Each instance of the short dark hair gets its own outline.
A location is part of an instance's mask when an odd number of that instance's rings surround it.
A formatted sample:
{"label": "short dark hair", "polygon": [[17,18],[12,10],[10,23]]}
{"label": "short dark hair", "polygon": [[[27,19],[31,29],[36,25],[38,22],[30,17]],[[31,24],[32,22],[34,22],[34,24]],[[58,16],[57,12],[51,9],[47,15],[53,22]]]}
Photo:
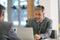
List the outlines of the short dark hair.
{"label": "short dark hair", "polygon": [[42,10],[42,12],[43,12],[45,8],[43,7],[45,6],[39,5],[35,7],[35,10]]}
{"label": "short dark hair", "polygon": [[2,10],[5,10],[5,7],[4,6],[0,4],[0,16],[2,12]]}

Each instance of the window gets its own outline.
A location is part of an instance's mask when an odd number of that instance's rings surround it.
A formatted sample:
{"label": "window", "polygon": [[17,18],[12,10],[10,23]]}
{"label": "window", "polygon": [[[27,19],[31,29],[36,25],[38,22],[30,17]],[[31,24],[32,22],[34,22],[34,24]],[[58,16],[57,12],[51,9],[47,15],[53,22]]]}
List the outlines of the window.
{"label": "window", "polygon": [[[12,20],[14,25],[17,25],[18,26],[19,25],[19,21],[20,21],[20,24],[22,26],[26,24],[26,19],[27,19],[27,11],[26,11],[26,7],[27,7],[27,1],[26,0],[20,0],[20,7],[18,8],[18,0],[13,0],[13,6],[12,6]],[[20,14],[19,14],[20,16],[18,16],[18,9],[20,9],[19,11],[20,11]],[[18,18],[20,18],[18,19]],[[19,19],[20,19],[20,20]],[[19,20],[19,21],[18,21]]]}
{"label": "window", "polygon": [[40,5],[39,4],[39,0],[35,0],[34,2],[34,6]]}

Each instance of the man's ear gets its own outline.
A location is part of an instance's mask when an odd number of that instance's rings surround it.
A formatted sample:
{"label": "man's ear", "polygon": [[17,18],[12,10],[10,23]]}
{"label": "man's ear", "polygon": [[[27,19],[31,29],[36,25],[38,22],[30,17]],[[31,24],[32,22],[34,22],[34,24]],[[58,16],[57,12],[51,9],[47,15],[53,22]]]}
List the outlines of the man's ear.
{"label": "man's ear", "polygon": [[0,16],[0,20],[2,20],[3,22],[4,18],[4,14],[3,12]]}
{"label": "man's ear", "polygon": [[42,14],[45,15],[45,13]]}
{"label": "man's ear", "polygon": [[4,16],[4,12],[3,14],[2,12],[1,17]]}
{"label": "man's ear", "polygon": [[43,15],[45,15],[45,12],[43,10]]}

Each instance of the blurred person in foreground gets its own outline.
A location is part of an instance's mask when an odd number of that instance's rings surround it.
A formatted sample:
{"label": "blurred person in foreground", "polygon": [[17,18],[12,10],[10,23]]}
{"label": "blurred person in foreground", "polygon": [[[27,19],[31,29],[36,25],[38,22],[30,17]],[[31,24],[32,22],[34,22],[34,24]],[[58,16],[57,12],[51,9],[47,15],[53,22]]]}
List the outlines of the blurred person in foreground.
{"label": "blurred person in foreground", "polygon": [[4,6],[0,4],[0,40],[20,40],[14,32],[12,28],[11,29],[12,25],[12,24],[4,21],[5,9],[5,7]]}

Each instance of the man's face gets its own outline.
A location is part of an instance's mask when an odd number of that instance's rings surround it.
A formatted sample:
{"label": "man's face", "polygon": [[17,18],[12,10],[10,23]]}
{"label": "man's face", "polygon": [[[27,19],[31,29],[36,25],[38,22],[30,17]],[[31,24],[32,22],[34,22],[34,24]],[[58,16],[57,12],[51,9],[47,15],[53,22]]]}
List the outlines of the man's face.
{"label": "man's face", "polygon": [[0,20],[4,20],[4,14],[5,10],[2,10],[2,12],[0,16]]}
{"label": "man's face", "polygon": [[44,15],[45,14],[41,11],[43,10],[35,10],[35,11],[34,15],[37,20],[42,20]]}

